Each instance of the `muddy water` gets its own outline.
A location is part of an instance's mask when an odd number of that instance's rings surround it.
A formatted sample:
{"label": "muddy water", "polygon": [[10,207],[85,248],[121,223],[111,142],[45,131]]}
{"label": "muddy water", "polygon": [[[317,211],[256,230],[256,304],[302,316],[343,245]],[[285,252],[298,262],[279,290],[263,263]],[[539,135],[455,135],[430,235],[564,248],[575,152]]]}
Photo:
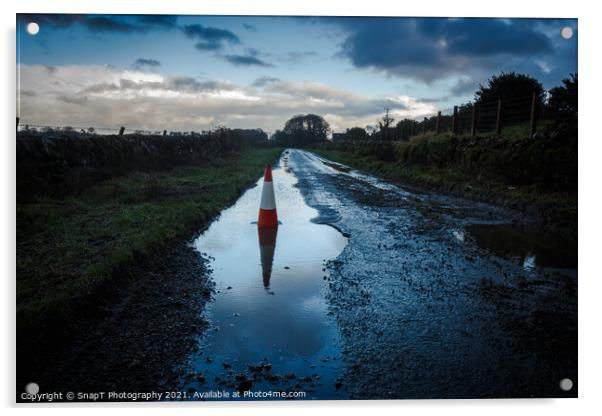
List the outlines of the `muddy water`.
{"label": "muddy water", "polygon": [[513,224],[471,224],[466,227],[469,239],[478,246],[496,255],[507,258],[514,259],[522,263],[524,268],[531,269],[537,266],[541,267],[565,269],[577,269],[577,250],[576,243],[567,242],[546,234],[531,227]]}
{"label": "muddy water", "polygon": [[239,390],[264,391],[305,391],[308,398],[341,398],[345,390],[336,382],[342,373],[340,355],[340,336],[337,325],[329,314],[323,292],[326,288],[328,276],[324,263],[338,255],[347,243],[347,239],[332,227],[311,222],[319,213],[307,205],[296,186],[297,178],[287,168],[287,155],[282,158],[283,168],[274,168],[273,177],[280,225],[276,231],[259,232],[256,223],[263,179],[249,190],[193,243],[196,249],[211,259],[212,277],[216,285],[214,299],[204,312],[210,326],[199,339],[199,351],[192,356],[183,371],[182,388],[193,391],[235,391]]}

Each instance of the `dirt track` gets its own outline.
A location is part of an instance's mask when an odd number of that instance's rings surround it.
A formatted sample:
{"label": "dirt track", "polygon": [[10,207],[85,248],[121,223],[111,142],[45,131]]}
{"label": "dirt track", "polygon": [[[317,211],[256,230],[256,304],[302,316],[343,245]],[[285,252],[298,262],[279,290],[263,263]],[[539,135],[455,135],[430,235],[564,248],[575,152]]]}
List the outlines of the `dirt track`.
{"label": "dirt track", "polygon": [[473,224],[507,224],[521,217],[489,205],[412,192],[321,159],[307,152],[294,150],[289,154],[289,167],[299,179],[298,185],[309,205],[321,211],[316,221],[333,225],[350,236],[349,243],[337,259],[330,262],[331,280],[327,296],[330,309],[337,319],[343,338],[344,381],[354,398],[571,397],[576,396],[576,387],[569,393],[559,390],[559,381],[567,377],[577,381],[577,345],[576,270],[539,266],[539,257],[532,254],[498,256],[493,250],[495,244],[486,245],[468,232]]}

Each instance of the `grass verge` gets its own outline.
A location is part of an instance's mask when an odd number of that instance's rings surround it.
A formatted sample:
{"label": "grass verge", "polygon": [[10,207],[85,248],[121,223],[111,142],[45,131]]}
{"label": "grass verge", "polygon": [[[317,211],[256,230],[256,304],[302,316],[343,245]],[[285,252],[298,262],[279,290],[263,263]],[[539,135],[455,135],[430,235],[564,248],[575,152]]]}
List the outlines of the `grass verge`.
{"label": "grass verge", "polygon": [[240,195],[261,174],[263,164],[275,162],[282,149],[250,149],[236,156],[211,162],[201,166],[187,166],[159,172],[135,172],[95,184],[78,195],[60,198],[45,197],[31,202],[17,204],[17,327],[20,334],[34,331],[42,338],[45,331],[56,331],[82,304],[82,300],[93,298],[97,288],[110,286],[119,270],[135,260],[144,257],[178,239],[189,238],[217,215]]}

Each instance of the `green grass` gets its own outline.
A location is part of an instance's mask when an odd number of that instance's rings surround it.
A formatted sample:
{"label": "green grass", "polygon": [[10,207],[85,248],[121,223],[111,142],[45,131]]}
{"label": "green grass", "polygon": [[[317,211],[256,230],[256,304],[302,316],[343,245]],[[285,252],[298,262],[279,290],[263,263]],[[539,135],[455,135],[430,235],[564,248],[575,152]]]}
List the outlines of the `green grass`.
{"label": "green grass", "polygon": [[17,204],[17,319],[19,328],[41,327],[49,320],[61,320],[73,312],[72,307],[82,297],[93,296],[96,289],[112,279],[116,270],[141,255],[147,255],[177,239],[188,238],[234,200],[246,187],[260,176],[264,164],[274,162],[283,149],[251,149],[238,156],[198,166],[179,167],[169,171],[149,172],[135,172],[96,184],[79,195],[65,198],[44,198],[34,202]]}

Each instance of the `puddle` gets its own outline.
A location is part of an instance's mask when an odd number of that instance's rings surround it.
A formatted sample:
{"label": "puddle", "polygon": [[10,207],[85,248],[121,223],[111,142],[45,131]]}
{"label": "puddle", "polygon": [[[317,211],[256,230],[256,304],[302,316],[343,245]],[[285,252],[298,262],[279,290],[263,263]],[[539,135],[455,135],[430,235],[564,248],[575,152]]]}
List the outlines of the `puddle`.
{"label": "puddle", "polygon": [[323,293],[328,284],[324,261],[337,257],[347,243],[347,239],[331,227],[310,222],[319,213],[307,205],[295,185],[297,177],[287,168],[286,154],[282,160],[284,169],[273,169],[273,176],[279,220],[283,223],[277,229],[259,233],[256,224],[263,179],[259,180],[256,187],[249,190],[193,243],[197,250],[211,259],[212,277],[216,284],[214,300],[209,303],[204,313],[210,322],[210,327],[199,339],[200,349],[190,359],[182,380],[183,388],[198,391],[236,391],[241,385],[254,391],[305,391],[308,398],[341,398],[344,390],[337,387],[337,378],[342,375],[340,356],[340,336],[337,324],[328,312]]}
{"label": "puddle", "polygon": [[487,250],[498,256],[519,260],[525,270],[532,270],[536,267],[544,267],[566,269],[577,269],[577,248],[571,246],[568,242],[553,238],[543,233],[528,227],[510,224],[472,224],[467,226],[465,230],[468,238],[478,246]]}
{"label": "puddle", "polygon": [[346,173],[350,172],[352,170],[350,167],[340,164],[328,161],[323,160],[322,163],[326,164],[325,165],[330,167],[336,170]]}
{"label": "puddle", "polygon": [[465,235],[464,231],[460,230],[453,230],[452,233],[458,242],[463,243],[464,243],[465,239]]}

